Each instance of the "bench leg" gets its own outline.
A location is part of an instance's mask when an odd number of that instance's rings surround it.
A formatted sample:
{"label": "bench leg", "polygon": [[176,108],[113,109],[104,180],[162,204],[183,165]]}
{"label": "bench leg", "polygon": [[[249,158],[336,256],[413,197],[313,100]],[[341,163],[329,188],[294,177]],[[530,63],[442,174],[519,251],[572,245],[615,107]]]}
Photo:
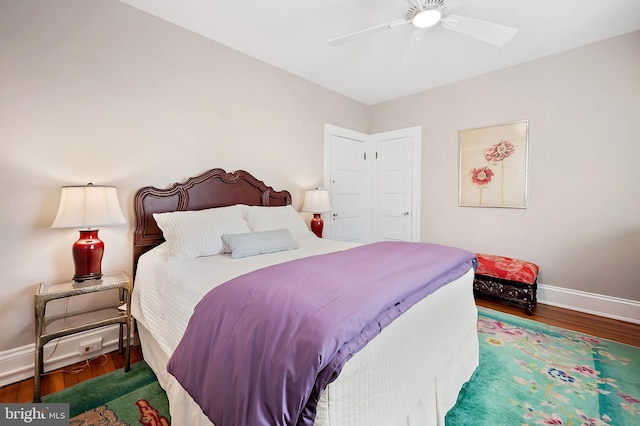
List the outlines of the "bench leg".
{"label": "bench leg", "polygon": [[527,303],[527,305],[525,307],[525,312],[529,315],[531,316],[533,313],[534,307],[535,309],[535,304],[533,303]]}

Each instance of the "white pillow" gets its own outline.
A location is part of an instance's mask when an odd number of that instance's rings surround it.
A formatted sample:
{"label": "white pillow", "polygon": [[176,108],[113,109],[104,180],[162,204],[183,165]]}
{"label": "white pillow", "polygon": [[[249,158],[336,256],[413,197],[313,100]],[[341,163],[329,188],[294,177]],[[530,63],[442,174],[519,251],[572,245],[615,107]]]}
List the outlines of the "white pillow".
{"label": "white pillow", "polygon": [[254,232],[237,234],[225,234],[221,237],[223,241],[230,249],[232,258],[240,258],[300,248],[293,238],[288,229],[277,229],[279,230]]}
{"label": "white pillow", "polygon": [[197,257],[214,255],[227,251],[221,237],[224,234],[251,232],[243,216],[243,211],[240,205],[235,206],[223,207],[193,211],[180,211],[164,213],[154,213],[153,216],[162,231],[169,248],[169,254],[174,257]]}
{"label": "white pillow", "polygon": [[288,229],[293,237],[297,240],[308,235],[310,231],[299,213],[290,205],[273,207],[255,206],[243,206],[246,221],[253,232],[274,230],[281,229]]}

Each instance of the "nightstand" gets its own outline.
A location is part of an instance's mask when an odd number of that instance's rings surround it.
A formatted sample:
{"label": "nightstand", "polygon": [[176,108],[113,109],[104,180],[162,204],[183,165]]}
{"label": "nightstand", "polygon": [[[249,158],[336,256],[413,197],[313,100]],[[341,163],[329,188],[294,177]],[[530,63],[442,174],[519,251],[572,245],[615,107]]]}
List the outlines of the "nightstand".
{"label": "nightstand", "polygon": [[[34,297],[36,332],[36,340],[34,386],[34,395],[33,402],[40,402],[40,394],[41,376],[44,370],[43,348],[50,340],[88,330],[119,323],[119,342],[118,347],[119,353],[125,352],[125,372],[130,370],[130,328],[131,320],[130,305],[133,283],[131,277],[123,272],[102,275],[102,279],[77,282],[70,280],[66,280],[42,282],[38,287]],[[46,304],[53,300],[72,297],[86,294],[118,289],[119,299],[117,303],[107,306],[65,313],[53,316],[47,317],[46,312]],[[126,334],[122,333],[126,327]]]}

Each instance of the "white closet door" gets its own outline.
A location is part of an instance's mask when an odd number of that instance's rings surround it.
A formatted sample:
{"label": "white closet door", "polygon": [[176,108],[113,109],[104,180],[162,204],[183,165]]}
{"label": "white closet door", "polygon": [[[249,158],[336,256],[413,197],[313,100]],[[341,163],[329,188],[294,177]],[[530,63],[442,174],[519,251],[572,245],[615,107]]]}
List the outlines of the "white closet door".
{"label": "white closet door", "polygon": [[334,240],[366,243],[371,241],[371,228],[369,215],[365,207],[369,202],[367,196],[369,180],[365,169],[366,135],[347,132],[348,138],[343,134],[329,134],[330,147],[329,164],[329,189],[332,211],[330,212],[329,237]]}
{"label": "white closet door", "polygon": [[420,235],[419,225],[420,173],[420,128],[416,127],[369,135],[327,124],[325,128],[325,188],[329,190],[332,208],[331,212],[325,216],[325,236],[335,240],[365,243],[383,240],[419,241]]}
{"label": "white closet door", "polygon": [[374,189],[375,193],[375,240],[389,240],[412,241],[412,193],[413,159],[412,140],[409,136],[399,138],[376,140],[376,184]]}

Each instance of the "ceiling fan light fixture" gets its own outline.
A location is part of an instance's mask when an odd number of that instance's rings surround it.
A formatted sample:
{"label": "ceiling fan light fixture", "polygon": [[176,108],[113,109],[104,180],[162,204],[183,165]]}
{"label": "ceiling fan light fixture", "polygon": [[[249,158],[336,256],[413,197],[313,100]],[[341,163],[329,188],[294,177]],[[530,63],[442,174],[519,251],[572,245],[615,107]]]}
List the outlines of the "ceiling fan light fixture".
{"label": "ceiling fan light fixture", "polygon": [[419,12],[413,17],[412,22],[415,27],[423,29],[430,27],[434,25],[439,22],[442,16],[441,12],[436,9],[428,9]]}

